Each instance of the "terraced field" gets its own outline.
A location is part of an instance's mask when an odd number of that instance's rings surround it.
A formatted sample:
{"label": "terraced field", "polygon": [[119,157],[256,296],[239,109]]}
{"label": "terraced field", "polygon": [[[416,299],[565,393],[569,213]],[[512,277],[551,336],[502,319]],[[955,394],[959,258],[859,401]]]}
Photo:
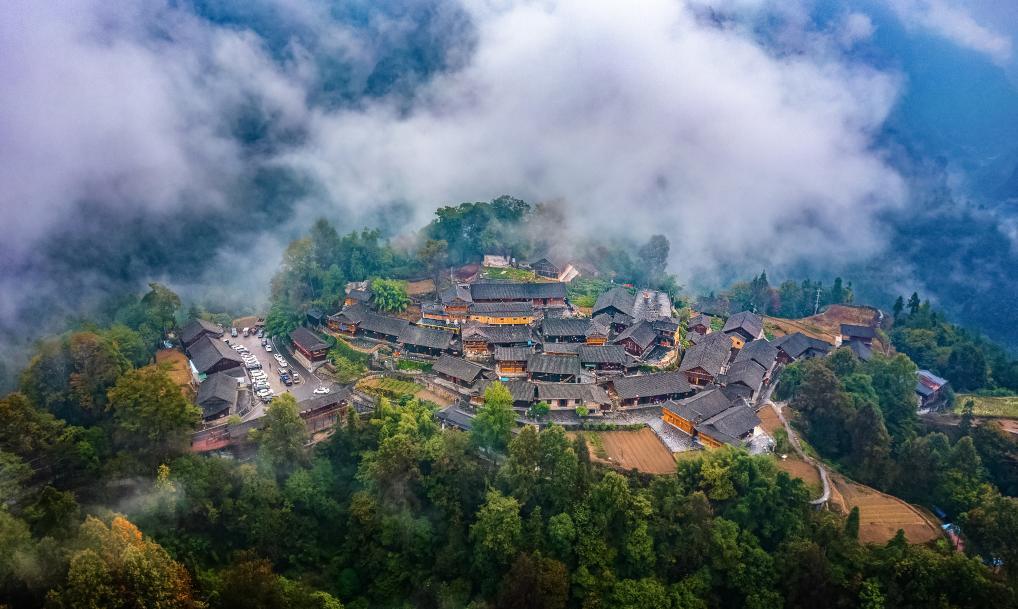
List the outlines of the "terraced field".
{"label": "terraced field", "polygon": [[592,460],[600,462],[624,469],[632,469],[651,474],[666,474],[675,472],[675,458],[650,427],[634,431],[584,432]]}
{"label": "terraced field", "polygon": [[899,529],[903,529],[909,542],[915,544],[926,543],[942,536],[939,526],[932,517],[925,514],[917,508],[898,498],[885,494],[863,485],[848,481],[839,476],[834,476],[834,485],[843,501],[845,512],[859,506],[860,514],[860,523],[859,538],[861,542],[883,544],[892,539]]}

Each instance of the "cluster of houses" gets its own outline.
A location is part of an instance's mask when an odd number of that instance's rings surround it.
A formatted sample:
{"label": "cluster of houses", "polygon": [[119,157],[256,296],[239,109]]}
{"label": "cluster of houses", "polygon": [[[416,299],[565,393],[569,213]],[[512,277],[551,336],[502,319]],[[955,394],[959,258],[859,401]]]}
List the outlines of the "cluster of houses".
{"label": "cluster of houses", "polygon": [[[393,345],[399,352],[432,358],[434,381],[461,395],[465,404],[478,407],[488,386],[498,379],[510,390],[515,408],[522,414],[538,403],[548,404],[552,420],[566,421],[599,416],[607,411],[650,407],[661,408],[663,420],[707,446],[742,443],[760,432],[753,406],[784,363],[827,354],[834,346],[799,333],[771,342],[764,337],[763,318],[749,311],[734,314],[716,331],[710,317],[698,314],[683,324],[675,316],[669,295],[656,290],[615,287],[600,295],[588,316],[580,316],[567,298],[565,284],[558,282],[484,282],[456,284],[439,292],[433,302],[421,303],[421,318],[414,322],[382,314],[370,308],[370,295],[352,288],[342,310],[326,319],[326,327],[335,334],[384,341]],[[460,405],[443,412],[444,422],[461,427],[468,425],[472,410]],[[689,348],[682,349],[683,335]]]}

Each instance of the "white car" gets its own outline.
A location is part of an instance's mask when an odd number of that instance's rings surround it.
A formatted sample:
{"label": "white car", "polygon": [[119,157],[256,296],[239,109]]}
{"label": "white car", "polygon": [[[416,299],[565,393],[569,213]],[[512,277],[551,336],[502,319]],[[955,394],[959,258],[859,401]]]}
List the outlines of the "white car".
{"label": "white car", "polygon": [[319,387],[315,389],[314,389],[313,393],[318,395],[322,395],[330,393],[330,389],[326,387]]}
{"label": "white car", "polygon": [[285,360],[280,359],[279,361],[278,359],[278,363],[280,367],[281,368],[285,368],[289,365],[288,364]]}
{"label": "white car", "polygon": [[265,345],[265,351],[271,353],[273,350],[271,346],[269,345]]}
{"label": "white car", "polygon": [[261,389],[257,391],[256,390],[256,395],[260,397],[266,397],[270,395],[272,395],[272,393],[271,389]]}

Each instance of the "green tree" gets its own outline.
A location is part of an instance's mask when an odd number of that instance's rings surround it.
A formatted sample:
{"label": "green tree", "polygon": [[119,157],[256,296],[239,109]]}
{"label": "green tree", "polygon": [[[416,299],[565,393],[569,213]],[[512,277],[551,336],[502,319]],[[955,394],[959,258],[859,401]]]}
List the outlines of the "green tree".
{"label": "green tree", "polygon": [[893,315],[895,320],[899,319],[905,307],[903,296],[899,295],[895,301],[893,305]]}
{"label": "green tree", "polygon": [[478,409],[478,413],[474,419],[471,433],[476,445],[488,449],[499,451],[504,450],[508,445],[515,422],[515,414],[512,408],[513,401],[510,391],[501,383],[496,381],[486,388],[484,396],[484,404]]}
{"label": "green tree", "polygon": [[301,324],[302,318],[301,314],[295,309],[281,302],[276,302],[271,307],[266,319],[264,329],[266,335],[272,337],[286,337]]}
{"label": "green tree", "polygon": [[959,428],[959,432],[963,435],[970,435],[973,426],[975,402],[972,398],[968,398],[963,405]]}
{"label": "green tree", "polygon": [[371,282],[371,287],[373,295],[373,301],[379,310],[387,312],[401,312],[406,310],[410,303],[409,297],[407,294],[407,284],[403,281],[388,279],[376,279]]}
{"label": "green tree", "polygon": [[858,505],[853,507],[848,516],[845,523],[845,532],[848,537],[852,539],[858,539],[860,522],[860,513]]}
{"label": "green tree", "polygon": [[522,520],[520,514],[520,505],[515,498],[507,497],[492,489],[487,494],[485,502],[478,511],[476,520],[470,529],[470,535],[475,547],[475,554],[478,564],[486,564],[489,560],[497,566],[507,566],[517,551],[522,532]]}
{"label": "green tree", "polygon": [[190,436],[201,420],[201,411],[184,396],[180,388],[162,368],[153,366],[130,371],[119,378],[115,386],[109,390],[109,407],[113,412],[114,438],[117,445],[129,449],[152,465],[164,462],[168,457],[183,453],[189,445]]}
{"label": "green tree", "polygon": [[988,368],[985,357],[980,349],[974,345],[966,342],[955,346],[951,349],[944,371],[945,376],[949,379],[956,389],[960,391],[972,391],[985,387],[988,382]]}
{"label": "green tree", "polygon": [[527,411],[527,415],[528,417],[536,420],[544,418],[550,411],[550,407],[548,403],[544,401],[540,401],[533,404]]}
{"label": "green tree", "polygon": [[265,424],[253,434],[259,445],[259,454],[276,472],[288,472],[306,461],[306,451],[305,446],[308,440],[307,428],[300,417],[297,403],[292,394],[286,393],[274,399],[267,408],[265,416]]}
{"label": "green tree", "polygon": [[142,297],[141,303],[147,310],[154,326],[165,332],[176,328],[176,315],[182,306],[180,297],[170,289],[158,283],[149,283],[150,291]]}
{"label": "green tree", "polygon": [[907,305],[910,315],[914,316],[918,313],[920,306],[920,300],[918,294],[915,292],[913,292],[908,301]]}
{"label": "green tree", "polygon": [[417,251],[417,257],[420,261],[431,273],[434,283],[436,291],[440,289],[442,273],[448,265],[449,253],[449,245],[447,241],[436,239],[428,239],[421,244]]}

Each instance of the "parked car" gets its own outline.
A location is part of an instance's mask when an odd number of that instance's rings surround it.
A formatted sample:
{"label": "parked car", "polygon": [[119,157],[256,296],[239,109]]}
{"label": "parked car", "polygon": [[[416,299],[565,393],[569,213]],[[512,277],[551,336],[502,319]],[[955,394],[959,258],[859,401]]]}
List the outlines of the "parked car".
{"label": "parked car", "polygon": [[290,375],[294,383],[301,383],[302,379],[298,372],[292,371]]}
{"label": "parked car", "polygon": [[265,351],[271,353],[273,350],[271,346],[269,345],[265,345]]}
{"label": "parked car", "polygon": [[324,387],[319,387],[315,389],[314,389],[313,393],[318,395],[322,395],[330,393],[331,390],[327,387],[322,386]]}
{"label": "parked car", "polygon": [[248,327],[244,327],[246,328],[243,328],[243,335],[244,337],[248,337],[250,334],[250,330]]}
{"label": "parked car", "polygon": [[232,337],[236,337],[238,336],[238,332],[236,328],[235,327],[231,327],[231,335]]}

